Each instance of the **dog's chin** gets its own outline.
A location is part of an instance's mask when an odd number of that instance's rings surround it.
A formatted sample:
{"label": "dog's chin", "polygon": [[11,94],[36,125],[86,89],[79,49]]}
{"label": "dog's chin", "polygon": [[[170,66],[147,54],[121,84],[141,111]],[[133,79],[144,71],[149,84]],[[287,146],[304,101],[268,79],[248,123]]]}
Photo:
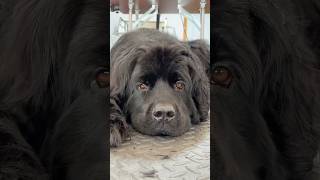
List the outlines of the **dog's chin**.
{"label": "dog's chin", "polygon": [[174,137],[179,136],[183,134],[188,131],[191,127],[191,119],[179,120],[180,121],[179,123],[169,124],[164,124],[151,121],[153,120],[149,120],[146,118],[137,118],[132,120],[131,122],[134,129],[143,134],[154,136],[172,136]]}

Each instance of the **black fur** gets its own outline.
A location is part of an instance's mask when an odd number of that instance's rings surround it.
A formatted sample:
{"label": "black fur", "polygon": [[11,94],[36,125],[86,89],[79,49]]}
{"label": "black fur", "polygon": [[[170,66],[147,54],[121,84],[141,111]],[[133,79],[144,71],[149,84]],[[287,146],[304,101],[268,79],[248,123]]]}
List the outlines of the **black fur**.
{"label": "black fur", "polygon": [[[211,64],[211,101],[214,124],[213,175],[216,180],[320,180],[319,172],[315,171],[314,159],[319,151],[320,139],[320,73],[319,69],[320,65],[320,2],[316,0],[309,0],[303,1],[293,0],[217,0],[213,2],[213,39],[212,43],[213,53]],[[233,77],[229,86],[221,86],[214,82],[214,71],[218,66],[227,68]]]}
{"label": "black fur", "polygon": [[107,162],[108,144],[106,131],[107,123],[107,90],[99,88],[95,83],[97,71],[108,68],[107,54],[108,50],[108,37],[107,18],[106,14],[108,10],[106,1],[93,0],[1,0],[0,20],[1,24],[0,49],[0,179],[9,180],[62,179],[107,179]]}
{"label": "black fur", "polygon": [[[110,87],[111,119],[110,140],[111,146],[118,146],[127,136],[128,121],[132,124],[135,129],[145,134],[154,135],[165,135],[176,136],[180,135],[189,129],[192,123],[195,124],[207,120],[209,108],[209,82],[205,72],[209,67],[209,49],[205,42],[199,40],[187,43],[179,41],[173,37],[155,30],[142,29],[125,34],[121,37],[114,46],[111,51],[111,78]],[[159,103],[165,107],[171,107],[175,114],[174,119],[170,121],[157,121],[153,116],[154,111]],[[183,82],[185,88],[182,90],[175,89],[175,83],[178,81]],[[145,91],[140,91],[137,85],[143,82],[149,89]]]}

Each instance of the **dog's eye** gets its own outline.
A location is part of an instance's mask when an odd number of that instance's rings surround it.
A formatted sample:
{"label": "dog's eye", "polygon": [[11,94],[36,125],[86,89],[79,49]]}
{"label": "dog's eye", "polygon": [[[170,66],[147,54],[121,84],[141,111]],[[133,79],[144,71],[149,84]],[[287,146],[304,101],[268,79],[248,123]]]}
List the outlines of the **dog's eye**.
{"label": "dog's eye", "polygon": [[182,81],[177,81],[175,84],[175,90],[180,91],[184,90],[185,86],[184,82]]}
{"label": "dog's eye", "polygon": [[211,80],[210,80],[212,84],[220,85],[221,86],[228,87],[230,84],[232,79],[232,75],[230,71],[225,67],[219,66],[221,67],[215,67],[217,68],[213,69],[213,72],[211,76]]}
{"label": "dog's eye", "polygon": [[149,89],[148,85],[147,85],[143,83],[138,83],[137,86],[138,90],[143,91],[148,91]]}
{"label": "dog's eye", "polygon": [[99,72],[96,77],[96,81],[97,83],[100,88],[107,88],[109,85],[110,75],[109,77],[109,72],[103,71],[104,72]]}

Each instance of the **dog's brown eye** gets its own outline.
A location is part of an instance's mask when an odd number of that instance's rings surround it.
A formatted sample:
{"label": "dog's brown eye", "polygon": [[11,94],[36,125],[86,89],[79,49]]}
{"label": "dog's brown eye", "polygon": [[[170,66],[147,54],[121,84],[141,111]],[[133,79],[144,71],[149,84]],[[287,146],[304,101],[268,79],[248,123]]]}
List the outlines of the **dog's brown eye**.
{"label": "dog's brown eye", "polygon": [[98,73],[96,77],[96,81],[99,87],[102,88],[107,88],[109,85],[110,75],[109,77],[109,72],[101,72],[99,73]]}
{"label": "dog's brown eye", "polygon": [[143,83],[138,83],[137,86],[137,88],[141,91],[146,91],[150,88],[145,84]]}
{"label": "dog's brown eye", "polygon": [[175,84],[175,90],[180,91],[184,90],[185,86],[184,82],[180,81],[177,81]]}
{"label": "dog's brown eye", "polygon": [[211,83],[227,87],[230,85],[232,79],[232,75],[230,71],[225,67],[216,67],[213,71],[212,75],[211,76]]}

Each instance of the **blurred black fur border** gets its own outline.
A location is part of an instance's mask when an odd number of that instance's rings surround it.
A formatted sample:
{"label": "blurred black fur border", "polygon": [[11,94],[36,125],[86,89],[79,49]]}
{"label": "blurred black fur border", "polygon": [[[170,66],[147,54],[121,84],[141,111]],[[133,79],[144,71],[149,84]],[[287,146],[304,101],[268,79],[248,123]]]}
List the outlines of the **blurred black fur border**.
{"label": "blurred black fur border", "polygon": [[210,88],[211,94],[211,109],[213,121],[213,172],[214,180],[319,180],[320,176],[314,161],[319,152],[320,128],[320,0],[215,0],[212,6],[212,45],[211,74],[217,66],[222,66],[228,69],[232,73],[233,79],[229,87],[222,87],[213,83]]}

